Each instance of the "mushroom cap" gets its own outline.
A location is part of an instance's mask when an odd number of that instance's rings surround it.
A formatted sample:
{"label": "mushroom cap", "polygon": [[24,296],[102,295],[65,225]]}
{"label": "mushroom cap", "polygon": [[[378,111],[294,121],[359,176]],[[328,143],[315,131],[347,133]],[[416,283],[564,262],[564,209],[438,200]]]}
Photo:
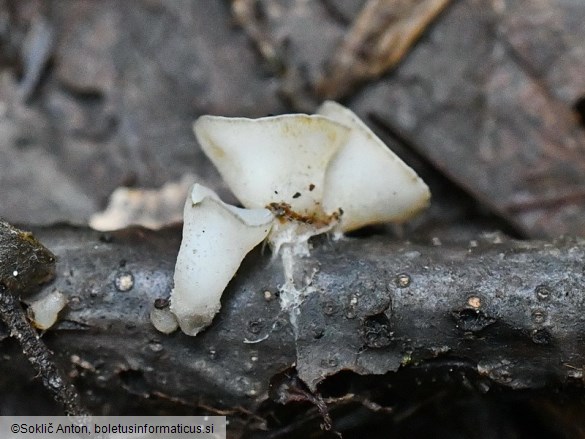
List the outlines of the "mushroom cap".
{"label": "mushroom cap", "polygon": [[214,164],[234,194],[246,207],[257,208],[284,203],[301,216],[327,223],[336,212],[344,212],[336,229],[345,232],[378,223],[407,221],[429,205],[430,191],[421,178],[380,140],[352,111],[331,100],[320,106],[316,115],[294,114],[254,119],[201,116],[194,125],[194,131],[204,151]]}
{"label": "mushroom cap", "polygon": [[407,165],[378,138],[352,111],[333,101],[327,101],[318,108],[317,112],[350,128],[351,134],[345,144],[332,158],[327,170],[322,204],[325,212],[329,215],[340,208],[344,211],[339,225],[342,231],[351,231],[367,225],[389,222],[402,222],[414,216],[429,205],[430,192],[428,187],[412,168]]}
{"label": "mushroom cap", "polygon": [[295,212],[301,215],[312,216],[323,212],[320,205],[323,195],[326,168],[334,154],[346,143],[351,131],[348,128],[328,118],[318,115],[292,114],[255,119],[218,117],[214,116],[202,116],[194,123],[194,131],[203,150],[216,167],[234,194],[243,205],[249,208],[261,208],[274,203],[288,203]]}

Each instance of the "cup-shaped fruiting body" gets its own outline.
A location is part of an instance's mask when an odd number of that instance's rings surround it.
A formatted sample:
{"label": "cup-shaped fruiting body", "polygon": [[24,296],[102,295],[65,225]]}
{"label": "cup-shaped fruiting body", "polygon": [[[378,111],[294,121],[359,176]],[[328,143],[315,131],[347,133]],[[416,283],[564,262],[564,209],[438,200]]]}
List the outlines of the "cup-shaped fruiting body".
{"label": "cup-shaped fruiting body", "polygon": [[274,203],[287,203],[298,215],[320,217],[323,212],[320,206],[323,195],[325,171],[334,154],[347,142],[350,132],[347,127],[329,118],[317,115],[291,114],[257,119],[233,118],[214,116],[202,116],[195,122],[194,129],[197,138],[203,150],[217,168],[224,180],[241,203],[247,208],[262,208]]}
{"label": "cup-shaped fruiting body", "polygon": [[223,203],[213,191],[195,183],[185,206],[184,215],[183,237],[177,260],[174,276],[174,288],[171,294],[170,310],[176,317],[182,331],[189,335],[195,335],[211,323],[214,316],[220,309],[220,297],[247,253],[267,237],[274,217],[268,209],[241,209]]}
{"label": "cup-shaped fruiting body", "polygon": [[[209,323],[219,308],[219,297],[246,253],[266,237],[275,254],[281,253],[286,283],[281,288],[281,306],[292,310],[310,289],[296,286],[294,279],[296,257],[309,254],[309,237],[330,231],[345,232],[376,223],[405,221],[427,206],[430,198],[429,189],[415,172],[386,147],[378,137],[351,111],[333,102],[327,102],[319,108],[319,115],[296,114],[255,119],[203,116],[196,121],[194,130],[201,147],[216,167],[232,191],[245,207],[254,208],[255,220],[246,220],[239,211],[220,202],[215,195],[206,193],[199,187],[185,209],[184,237],[177,263],[174,291],[171,298],[171,308],[184,332],[194,335]],[[213,240],[202,236],[201,227],[214,229]],[[241,237],[238,227],[248,229],[249,241]]]}
{"label": "cup-shaped fruiting body", "polygon": [[[402,222],[414,216],[428,205],[430,198],[429,189],[416,173],[396,155],[350,110],[334,102],[327,101],[319,108],[318,115],[295,114],[255,119],[203,116],[196,121],[194,128],[197,139],[230,188],[243,205],[250,208],[286,206],[294,214],[288,216],[295,229],[302,230],[303,237],[310,236],[305,225],[313,225],[314,235],[334,228],[342,232],[350,231],[367,225],[388,222]],[[281,243],[291,241],[288,236],[297,232],[285,227],[274,228],[269,240],[277,249]]]}
{"label": "cup-shaped fruiting body", "polygon": [[343,232],[354,230],[370,224],[393,222],[402,222],[413,217],[429,205],[430,192],[428,187],[419,176],[382,142],[352,111],[333,101],[327,101],[319,107],[317,112],[350,128],[351,134],[348,140],[332,159],[327,168],[322,206],[326,213],[331,214],[342,208],[343,214],[340,221],[340,227]]}
{"label": "cup-shaped fruiting body", "polygon": [[56,290],[40,298],[29,303],[29,306],[27,310],[28,316],[35,327],[42,330],[49,329],[57,320],[58,314],[67,305],[67,298],[59,291]]}

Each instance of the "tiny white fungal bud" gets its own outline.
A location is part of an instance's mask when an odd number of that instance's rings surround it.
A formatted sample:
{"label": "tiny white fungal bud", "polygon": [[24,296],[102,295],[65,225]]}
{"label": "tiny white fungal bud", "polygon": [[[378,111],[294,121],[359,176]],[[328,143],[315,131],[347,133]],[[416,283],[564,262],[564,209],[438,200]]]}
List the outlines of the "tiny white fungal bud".
{"label": "tiny white fungal bud", "polygon": [[150,318],[151,322],[156,329],[161,332],[165,334],[169,334],[173,332],[178,329],[178,324],[177,319],[168,307],[163,309],[153,308],[150,313]]}
{"label": "tiny white fungal bud", "polygon": [[66,297],[59,291],[56,290],[41,298],[30,303],[27,311],[29,317],[36,328],[43,330],[49,329],[57,320],[58,314],[65,306],[67,303]]}

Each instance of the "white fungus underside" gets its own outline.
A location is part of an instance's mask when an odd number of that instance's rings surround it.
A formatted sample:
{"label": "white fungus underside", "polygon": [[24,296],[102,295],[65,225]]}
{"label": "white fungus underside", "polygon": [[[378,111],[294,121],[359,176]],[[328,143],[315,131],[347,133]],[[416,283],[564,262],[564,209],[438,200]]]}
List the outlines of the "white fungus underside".
{"label": "white fungus underside", "polygon": [[323,207],[326,213],[330,214],[342,207],[341,227],[342,231],[351,231],[371,224],[391,222],[402,222],[414,216],[428,205],[430,194],[428,187],[418,176],[414,170],[407,165],[394,153],[350,110],[332,101],[326,101],[317,112],[351,128],[351,134],[347,142],[332,159],[327,169],[323,200]]}

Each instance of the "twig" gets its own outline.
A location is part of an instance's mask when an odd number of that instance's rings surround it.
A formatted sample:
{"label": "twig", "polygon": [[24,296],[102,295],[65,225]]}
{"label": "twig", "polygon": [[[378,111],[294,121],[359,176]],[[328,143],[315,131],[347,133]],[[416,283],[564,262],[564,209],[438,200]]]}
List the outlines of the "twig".
{"label": "twig", "polygon": [[26,319],[23,309],[14,296],[7,292],[5,287],[0,283],[0,317],[10,330],[10,335],[17,340],[22,348],[23,352],[40,376],[44,385],[53,395],[56,401],[62,404],[67,414],[74,416],[89,414],[81,405],[78,393],[73,386],[59,370],[52,359],[52,354]]}

